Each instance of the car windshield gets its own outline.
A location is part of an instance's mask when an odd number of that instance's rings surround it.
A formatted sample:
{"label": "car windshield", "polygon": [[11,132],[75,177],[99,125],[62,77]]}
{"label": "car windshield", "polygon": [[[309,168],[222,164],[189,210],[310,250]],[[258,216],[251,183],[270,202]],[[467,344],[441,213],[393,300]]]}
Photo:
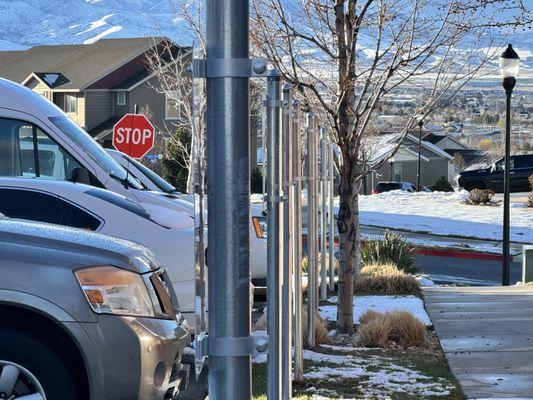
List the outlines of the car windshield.
{"label": "car windshield", "polygon": [[168,193],[176,193],[177,189],[161,177],[144,165],[138,161],[132,158],[127,155],[123,154],[122,157],[128,162],[134,165],[138,169],[155,185],[162,191]]}
{"label": "car windshield", "polygon": [[397,190],[401,189],[401,185],[398,183],[378,183],[377,188],[378,190],[383,191],[388,191]]}
{"label": "car windshield", "polygon": [[128,173],[121,165],[108,154],[105,151],[87,132],[71,119],[67,117],[50,117],[50,121],[73,141],[103,169],[112,177],[127,183],[130,186],[136,189],[144,189],[139,181]]}

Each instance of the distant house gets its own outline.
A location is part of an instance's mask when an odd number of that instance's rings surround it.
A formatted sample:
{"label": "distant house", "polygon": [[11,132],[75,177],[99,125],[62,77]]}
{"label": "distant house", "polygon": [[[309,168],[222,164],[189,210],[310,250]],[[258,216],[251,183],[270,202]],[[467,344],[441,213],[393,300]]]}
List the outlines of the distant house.
{"label": "distant house", "polygon": [[134,105],[138,105],[140,111],[145,111],[157,130],[156,140],[161,139],[163,135],[180,116],[176,102],[159,91],[154,89],[158,87],[157,78],[150,72],[146,59],[156,51],[172,51],[179,56],[188,54],[188,49],[175,46],[164,38],[152,37],[120,39],[102,39],[92,44],[37,46],[21,51],[0,51],[0,76],[27,86],[54,103],[70,116],[100,142],[109,145],[113,126],[123,115],[134,111]]}
{"label": "distant house", "polygon": [[464,164],[464,168],[479,162],[486,154],[485,150],[473,149],[451,135],[428,133],[423,138],[423,140],[433,144],[446,152],[456,159],[460,157]]}
{"label": "distant house", "polygon": [[[399,134],[387,134],[378,136],[365,145],[365,150],[368,155],[369,168],[376,169],[366,177],[364,192],[368,194],[378,182],[387,181],[408,182],[416,184],[417,180],[418,145],[418,137],[408,133],[399,144],[399,140],[403,137]],[[420,156],[421,160],[421,186],[433,186],[441,176],[450,177],[450,162],[454,157],[430,142],[422,140]]]}

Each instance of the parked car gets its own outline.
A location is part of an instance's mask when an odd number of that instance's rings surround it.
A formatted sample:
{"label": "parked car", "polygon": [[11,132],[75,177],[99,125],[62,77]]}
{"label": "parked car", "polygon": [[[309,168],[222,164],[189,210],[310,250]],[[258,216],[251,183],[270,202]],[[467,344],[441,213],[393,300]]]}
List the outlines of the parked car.
{"label": "parked car", "polygon": [[192,327],[194,322],[194,227],[192,219],[187,215],[167,210],[152,204],[134,202],[116,193],[87,185],[63,181],[49,181],[40,179],[0,178],[0,213],[9,217],[51,223],[84,229],[137,242],[149,248],[168,271],[171,282],[180,302],[181,311]]}
{"label": "parked car", "polygon": [[[164,196],[175,201],[179,201],[182,206],[186,205],[182,202],[187,202],[189,209],[189,215],[194,216],[194,196],[183,194],[178,191],[175,187],[140,162],[119,151],[112,149],[105,150],[124,168],[148,189],[159,195]],[[266,218],[262,206],[255,204],[251,204],[250,209],[251,220],[250,227],[251,249],[251,273],[252,281],[255,286],[266,286],[267,259]]]}
{"label": "parked car", "polygon": [[15,220],[2,217],[0,223],[0,316],[3,322],[0,326],[0,397],[4,399],[53,400],[120,400],[127,399],[150,400],[172,399],[188,382],[189,366],[182,364],[183,349],[190,343],[189,325],[179,312],[176,298],[165,271],[151,252],[143,246],[127,241],[92,232],[49,224]]}
{"label": "parked car", "polygon": [[372,194],[377,194],[390,191],[397,190],[402,190],[410,192],[417,192],[416,187],[412,183],[406,182],[379,182],[375,187],[372,192]]}
{"label": "parked car", "polygon": [[[458,186],[470,191],[474,189],[489,189],[497,193],[503,193],[504,167],[504,159],[502,158],[487,168],[467,171],[460,173],[457,181]],[[525,192],[531,190],[528,180],[529,176],[533,175],[533,154],[527,155],[516,155],[510,157],[510,188],[511,192]]]}
{"label": "parked car", "polygon": [[63,180],[86,184],[107,189],[139,202],[154,204],[180,212],[187,211],[180,203],[155,194],[149,190],[123,168],[84,130],[55,105],[29,88],[4,79],[0,79],[0,96],[2,100],[0,107],[0,176],[11,177]]}

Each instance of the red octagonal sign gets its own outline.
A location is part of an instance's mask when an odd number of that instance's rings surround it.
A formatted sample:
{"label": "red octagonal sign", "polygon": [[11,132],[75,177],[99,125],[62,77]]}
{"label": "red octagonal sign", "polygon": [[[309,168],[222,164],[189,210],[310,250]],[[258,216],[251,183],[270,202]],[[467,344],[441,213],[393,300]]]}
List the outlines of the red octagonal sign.
{"label": "red octagonal sign", "polygon": [[127,154],[133,158],[139,159],[148,153],[154,145],[155,132],[155,128],[145,116],[140,114],[126,114],[123,118],[114,125],[112,142],[114,147],[118,150]]}

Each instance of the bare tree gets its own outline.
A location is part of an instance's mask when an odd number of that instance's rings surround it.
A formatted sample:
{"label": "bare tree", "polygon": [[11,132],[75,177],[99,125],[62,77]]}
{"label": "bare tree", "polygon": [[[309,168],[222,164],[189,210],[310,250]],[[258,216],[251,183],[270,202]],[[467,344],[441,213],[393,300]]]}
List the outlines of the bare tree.
{"label": "bare tree", "polygon": [[404,136],[423,118],[444,99],[452,96],[472,78],[495,54],[490,35],[475,30],[487,20],[490,9],[515,7],[504,0],[475,0],[477,7],[471,7],[468,0],[446,1],[428,0],[253,0],[252,43],[262,56],[267,58],[281,72],[284,79],[297,88],[304,102],[328,123],[332,138],[340,150],[339,164],[340,178],[340,207],[338,217],[340,244],[339,291],[337,310],[337,325],[340,332],[353,333],[353,281],[360,268],[359,253],[360,244],[358,194],[362,179],[368,172],[363,149],[365,138],[385,96],[407,87],[420,89],[419,104],[410,112],[397,144],[398,148]]}
{"label": "bare tree", "polygon": [[[205,58],[204,12],[202,2],[169,1],[169,5],[173,8],[176,19],[181,21],[183,30],[188,34],[184,39],[189,43],[185,46],[180,46],[169,40],[154,43],[153,50],[148,54],[146,62],[155,79],[150,81],[153,89],[165,95],[176,117],[169,122],[165,122],[165,133],[168,139],[178,151],[181,167],[188,169],[187,193],[193,193],[194,178],[194,153],[198,145],[199,157],[203,158],[205,154],[205,125],[206,98],[204,80],[193,80],[191,74],[192,58]],[[180,129],[187,130],[191,135],[193,127],[198,130],[196,137],[191,138],[194,140],[181,141],[173,133]]]}

